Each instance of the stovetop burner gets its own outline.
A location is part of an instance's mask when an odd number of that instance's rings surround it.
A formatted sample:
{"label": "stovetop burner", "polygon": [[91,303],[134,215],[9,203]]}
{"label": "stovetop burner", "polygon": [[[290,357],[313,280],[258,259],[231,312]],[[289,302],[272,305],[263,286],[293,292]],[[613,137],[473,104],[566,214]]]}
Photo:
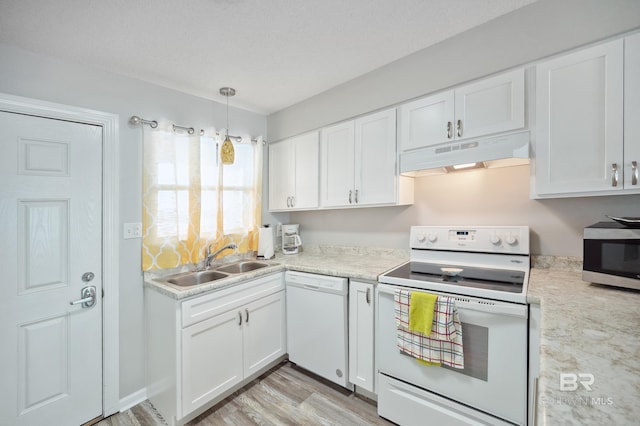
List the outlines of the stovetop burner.
{"label": "stovetop burner", "polygon": [[450,293],[518,303],[526,303],[530,262],[529,251],[529,229],[525,226],[412,226],[410,236],[410,261],[380,276],[379,281],[384,284],[399,285],[429,291]]}
{"label": "stovetop burner", "polygon": [[[504,270],[487,268],[440,264],[435,264],[420,262],[409,262],[385,274],[389,277],[450,285],[515,293],[521,293],[525,277],[525,273],[521,271]],[[455,270],[453,274],[447,270]]]}

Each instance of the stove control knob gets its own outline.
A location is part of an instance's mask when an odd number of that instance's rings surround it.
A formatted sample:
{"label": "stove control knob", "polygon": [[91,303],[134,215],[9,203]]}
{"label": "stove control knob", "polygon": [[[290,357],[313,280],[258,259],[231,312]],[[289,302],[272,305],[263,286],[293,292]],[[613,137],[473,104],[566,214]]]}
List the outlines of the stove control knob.
{"label": "stove control knob", "polygon": [[517,237],[513,235],[509,235],[506,240],[506,242],[510,245],[515,245],[518,241]]}
{"label": "stove control knob", "polygon": [[495,245],[499,245],[501,243],[501,239],[499,235],[493,235],[490,240],[491,243]]}
{"label": "stove control knob", "polygon": [[428,238],[429,242],[434,243],[437,241],[437,235],[435,234],[430,234]]}
{"label": "stove control knob", "polygon": [[417,241],[421,243],[425,242],[426,238],[427,237],[423,234],[418,234],[416,238],[417,238]]}

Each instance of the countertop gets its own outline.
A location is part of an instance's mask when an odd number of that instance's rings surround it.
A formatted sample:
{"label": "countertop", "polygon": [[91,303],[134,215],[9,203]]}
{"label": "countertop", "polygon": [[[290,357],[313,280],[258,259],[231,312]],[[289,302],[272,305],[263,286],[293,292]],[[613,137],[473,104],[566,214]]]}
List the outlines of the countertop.
{"label": "countertop", "polygon": [[[528,295],[529,303],[539,303],[541,308],[540,374],[538,383],[537,412],[537,425],[626,425],[637,424],[640,416],[640,292],[587,283],[581,280],[581,272],[553,269],[535,269],[531,270]],[[563,374],[564,382],[559,381]],[[582,383],[591,388],[587,390]]]}
{"label": "countertop", "polygon": [[[538,425],[574,424],[578,425],[595,424],[636,424],[640,416],[640,325],[640,292],[617,289],[581,281],[580,262],[570,258],[556,258],[545,256],[533,256],[528,293],[528,303],[541,305],[540,352],[540,377],[538,383],[537,411]],[[408,260],[409,252],[405,250],[320,246],[295,255],[277,255],[269,267],[195,287],[181,288],[154,280],[154,274],[145,275],[145,285],[176,299],[181,299],[225,288],[246,280],[285,270],[291,270],[373,281],[382,273]],[[560,374],[566,375],[565,390],[561,391]],[[572,375],[576,375],[578,389],[572,392]],[[583,388],[580,381],[589,385],[592,376],[591,392]]]}
{"label": "countertop", "polygon": [[227,278],[191,287],[181,287],[162,281],[162,277],[174,273],[180,272],[180,270],[146,272],[144,279],[145,286],[175,299],[179,300],[206,293],[223,289],[251,279],[285,270],[289,270],[350,278],[369,281],[376,281],[379,275],[409,259],[409,250],[401,250],[378,248],[327,246],[316,246],[294,255],[276,255],[275,259],[261,262],[269,263],[268,267],[237,275],[231,275]]}

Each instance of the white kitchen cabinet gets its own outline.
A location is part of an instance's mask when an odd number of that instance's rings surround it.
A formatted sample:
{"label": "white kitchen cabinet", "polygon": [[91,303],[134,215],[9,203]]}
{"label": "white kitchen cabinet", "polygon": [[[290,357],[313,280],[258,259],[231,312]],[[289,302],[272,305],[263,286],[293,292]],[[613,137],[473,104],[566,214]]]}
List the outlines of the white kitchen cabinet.
{"label": "white kitchen cabinet", "polygon": [[635,35],[625,38],[624,81],[624,159],[622,171],[623,179],[623,186],[625,190],[631,190],[635,192],[640,192],[640,179],[638,167],[640,167],[640,55],[640,33]]}
{"label": "white kitchen cabinet", "polygon": [[353,120],[327,127],[322,129],[320,183],[321,207],[325,208],[412,204],[413,200],[413,182],[411,178],[397,176],[396,129],[396,109],[390,109]]}
{"label": "white kitchen cabinet", "polygon": [[243,348],[244,372],[245,378],[261,371],[276,359],[286,353],[286,313],[285,292],[281,291],[250,303],[244,308],[243,337]]}
{"label": "white kitchen cabinet", "polygon": [[402,152],[418,149],[451,141],[474,138],[521,129],[525,127],[525,108],[524,69],[517,69],[450,90],[432,95],[404,104],[400,108],[400,147]]}
{"label": "white kitchen cabinet", "polygon": [[350,280],[349,287],[349,381],[355,385],[370,392],[375,392],[374,323],[374,284]]}
{"label": "white kitchen cabinet", "polygon": [[245,282],[232,287],[179,301],[150,288],[145,288],[145,305],[147,328],[147,393],[150,400],[171,426],[188,421],[284,359],[286,352],[286,312],[283,273],[279,272]]}
{"label": "white kitchen cabinet", "polygon": [[243,369],[243,335],[238,312],[234,310],[216,316],[207,320],[186,328],[182,332],[182,413],[187,414],[208,403],[211,399],[241,382],[244,378]]}
{"label": "white kitchen cabinet", "polygon": [[354,202],[355,158],[355,121],[349,121],[321,129],[321,146],[321,207],[349,206]]}
{"label": "white kitchen cabinet", "polygon": [[[612,194],[624,189],[625,155],[623,110],[624,100],[624,53],[623,40],[619,39],[562,56],[538,64],[536,68],[536,127],[535,168],[535,196]],[[626,72],[631,72],[634,65],[630,64]],[[632,62],[633,53],[629,53],[629,58]]]}
{"label": "white kitchen cabinet", "polygon": [[318,132],[314,131],[269,145],[269,211],[284,211],[313,209],[318,207],[319,147]]}
{"label": "white kitchen cabinet", "polygon": [[286,333],[285,312],[285,294],[283,290],[259,299],[186,328],[182,331],[182,369],[183,413],[189,413],[202,406],[265,367],[286,353],[285,340]]}

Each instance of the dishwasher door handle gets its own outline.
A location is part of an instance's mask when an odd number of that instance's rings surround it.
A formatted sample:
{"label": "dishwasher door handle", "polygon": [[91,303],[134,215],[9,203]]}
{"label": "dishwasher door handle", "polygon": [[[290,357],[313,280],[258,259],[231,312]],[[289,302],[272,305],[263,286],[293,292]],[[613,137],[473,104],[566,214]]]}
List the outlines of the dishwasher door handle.
{"label": "dishwasher door handle", "polygon": [[303,287],[309,289],[314,290],[318,290],[319,288],[319,287],[314,285],[308,284],[303,284]]}

